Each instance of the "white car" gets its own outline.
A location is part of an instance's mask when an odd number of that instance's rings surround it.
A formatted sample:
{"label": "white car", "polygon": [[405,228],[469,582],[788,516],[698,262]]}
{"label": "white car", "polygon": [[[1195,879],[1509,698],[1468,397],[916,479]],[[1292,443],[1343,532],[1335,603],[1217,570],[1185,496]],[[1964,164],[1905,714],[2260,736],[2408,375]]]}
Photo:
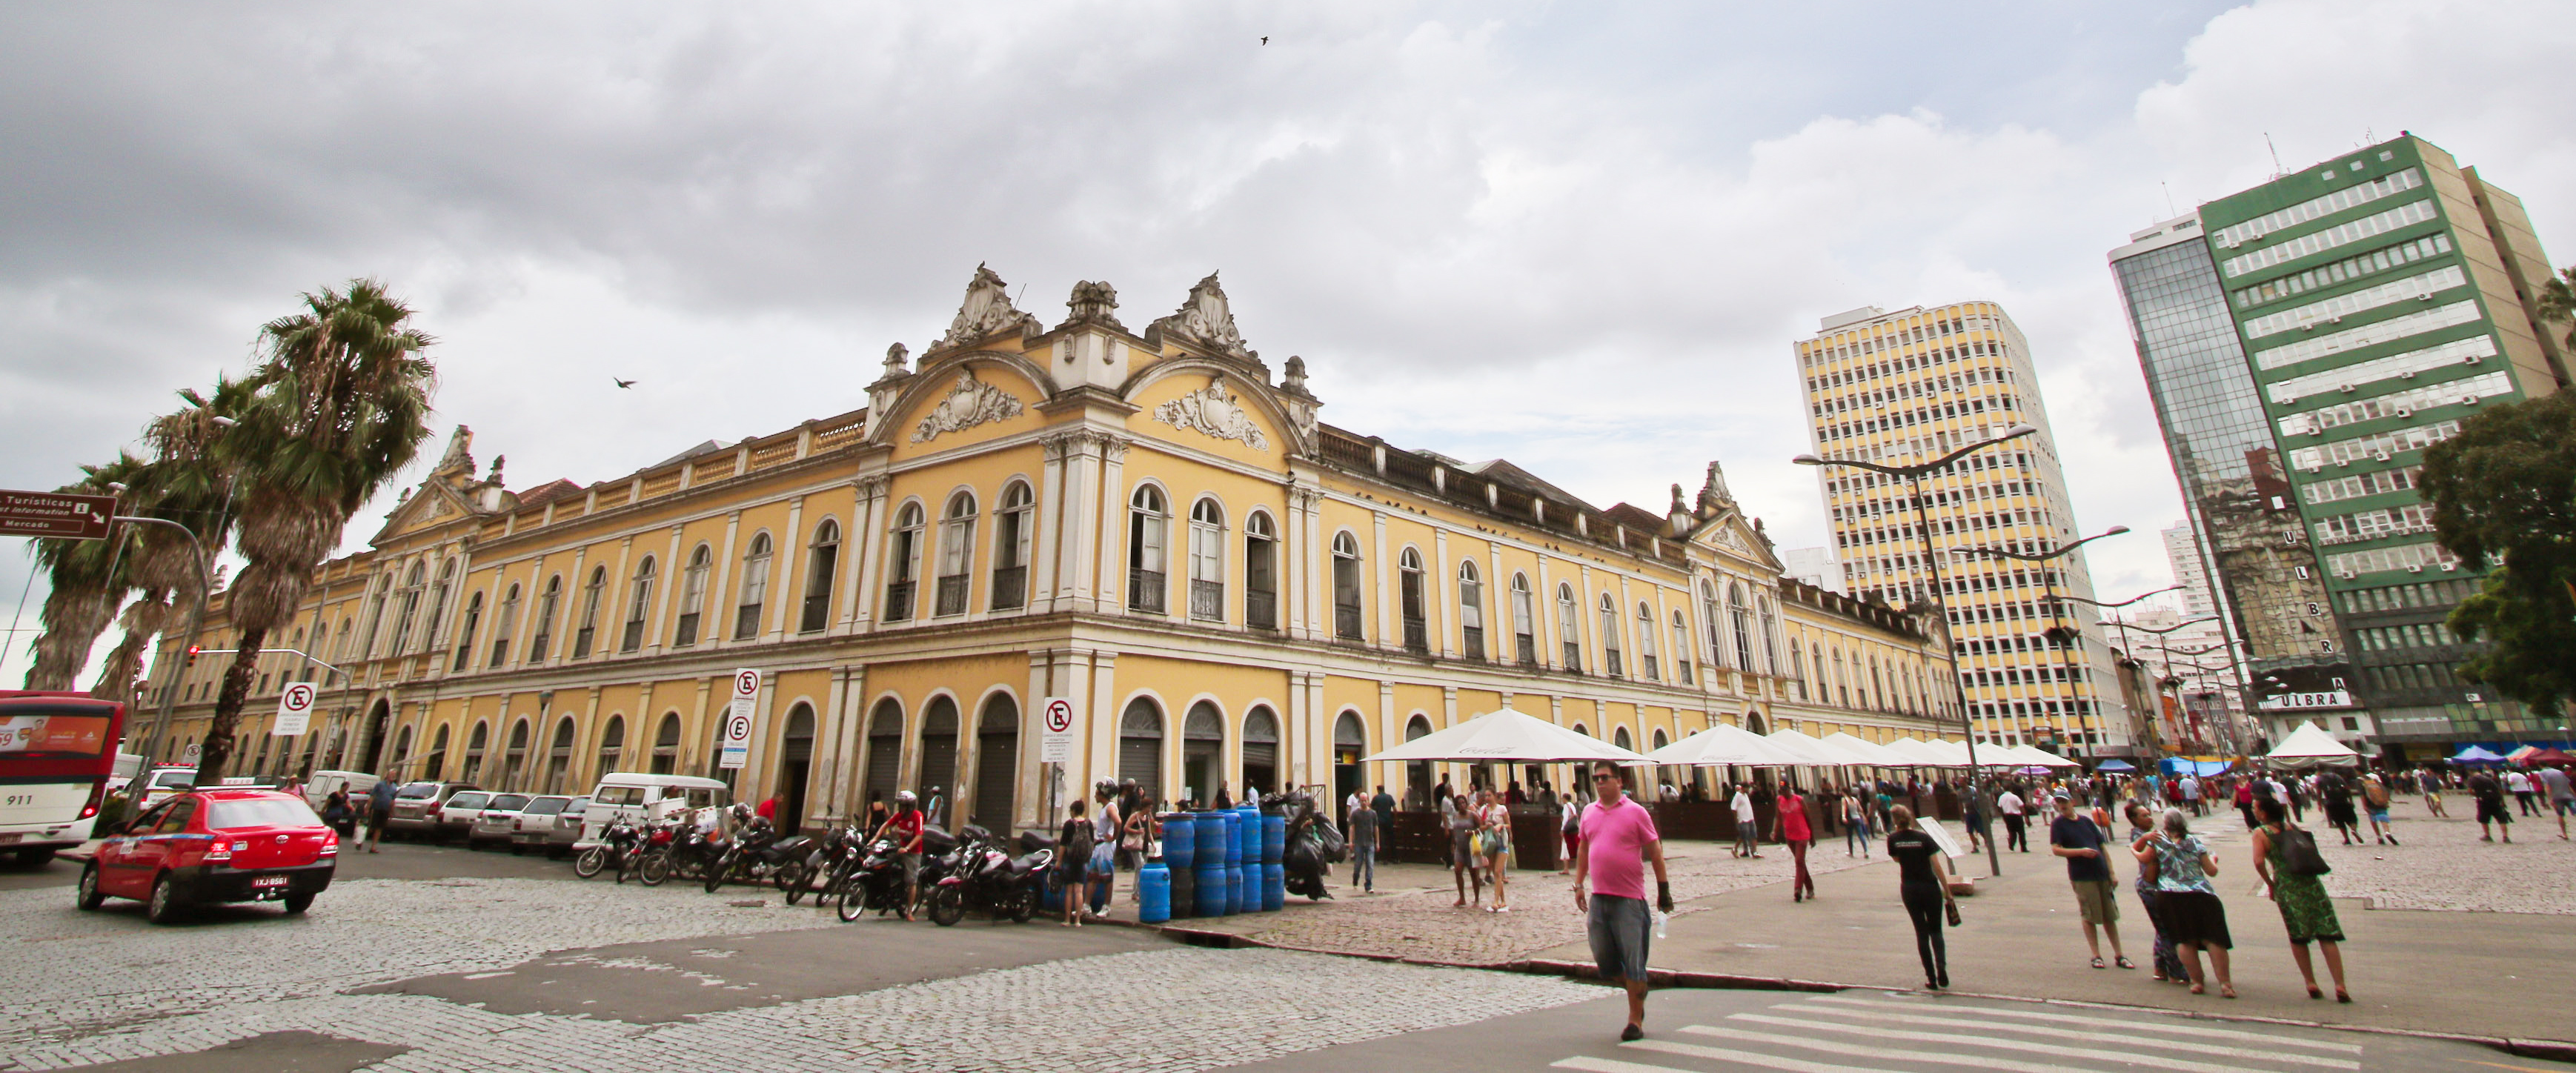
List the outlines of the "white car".
{"label": "white car", "polygon": [[136,814],[176,794],[193,788],[196,772],[195,766],[165,766],[152,769],[141,777],[142,788],[135,805]]}
{"label": "white car", "polygon": [[[488,843],[510,843],[520,812],[534,795],[510,793],[494,793],[482,804],[468,832],[466,843],[469,849],[479,849]],[[453,814],[455,807],[452,803],[449,810]]]}
{"label": "white car", "polygon": [[531,849],[543,850],[550,857],[566,856],[580,839],[588,798],[562,795],[542,795],[530,799],[520,810],[512,824],[510,852],[519,854]]}
{"label": "white car", "polygon": [[449,833],[463,833],[470,847],[475,826],[486,803],[497,794],[480,790],[457,791],[441,804],[436,814],[437,831],[432,840],[441,841]]}

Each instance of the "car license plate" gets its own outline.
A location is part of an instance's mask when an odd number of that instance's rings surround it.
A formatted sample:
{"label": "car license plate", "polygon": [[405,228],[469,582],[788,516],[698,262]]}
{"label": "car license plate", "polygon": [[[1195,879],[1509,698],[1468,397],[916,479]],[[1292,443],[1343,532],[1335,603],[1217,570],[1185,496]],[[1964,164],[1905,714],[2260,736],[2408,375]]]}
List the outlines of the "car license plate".
{"label": "car license plate", "polygon": [[24,836],[24,832],[6,832],[0,834],[0,844],[10,844],[20,842]]}
{"label": "car license plate", "polygon": [[282,876],[265,876],[253,878],[251,886],[255,888],[282,887],[287,885],[290,877]]}

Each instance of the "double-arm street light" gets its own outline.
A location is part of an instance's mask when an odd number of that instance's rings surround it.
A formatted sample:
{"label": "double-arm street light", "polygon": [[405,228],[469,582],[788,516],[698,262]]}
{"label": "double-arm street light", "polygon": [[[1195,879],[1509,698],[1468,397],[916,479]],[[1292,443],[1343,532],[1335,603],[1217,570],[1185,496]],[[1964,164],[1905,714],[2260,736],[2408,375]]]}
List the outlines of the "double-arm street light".
{"label": "double-arm street light", "polygon": [[[1853,459],[1828,459],[1812,454],[1800,454],[1791,459],[1796,464],[1814,466],[1839,466],[1861,469],[1904,479],[1911,499],[1924,562],[1933,577],[1928,594],[1941,627],[1943,643],[1948,653],[1955,705],[1969,756],[1972,804],[1984,808],[1982,767],[1977,763],[1975,733],[1963,682],[1957,666],[1958,641],[1946,615],[1945,589],[1937,551],[1934,546],[1921,485],[1922,477],[1945,470],[1956,460],[1988,447],[2037,433],[2035,425],[2016,424],[1998,436],[1964,445],[1936,458],[1910,466],[1890,466]],[[1991,875],[2000,876],[2000,856],[1993,837],[1985,838]]]}
{"label": "double-arm street light", "polygon": [[[2064,599],[2098,608],[2107,609],[2125,607],[2163,593],[2187,588],[2182,584],[2176,584],[2138,594],[2126,600],[2115,602],[2102,602],[2068,594]],[[2130,648],[2125,621],[2115,618],[2108,624],[2120,629],[2119,651],[2124,654],[2120,657],[2141,668],[2145,665]],[[2150,714],[2142,721],[2152,732],[2160,715],[2159,711]],[[2160,707],[2161,688],[2157,693]],[[2151,741],[2151,753],[2156,750]]]}
{"label": "double-arm street light", "polygon": [[[2082,703],[2081,691],[2072,690],[2078,680],[2072,651],[2081,646],[2081,627],[2071,631],[2071,636],[2060,635],[2066,629],[2058,624],[2060,609],[2054,589],[2055,570],[2044,566],[2039,570],[2044,588],[2044,602],[2051,626],[2042,635],[2065,654],[2064,680],[2073,693],[2068,699],[2065,709],[2074,710]],[[2130,532],[2125,525],[2116,525],[2101,533],[2037,552],[2024,552],[2008,548],[1986,546],[1953,549],[1953,555],[1981,556],[2042,564],[2068,556],[2085,544],[2097,540]]]}

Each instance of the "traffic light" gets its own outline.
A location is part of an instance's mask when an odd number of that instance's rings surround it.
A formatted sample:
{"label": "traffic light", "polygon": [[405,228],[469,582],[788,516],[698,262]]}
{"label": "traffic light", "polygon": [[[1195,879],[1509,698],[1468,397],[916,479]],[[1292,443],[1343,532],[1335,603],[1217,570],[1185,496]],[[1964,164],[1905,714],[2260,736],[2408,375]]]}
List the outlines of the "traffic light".
{"label": "traffic light", "polygon": [[186,657],[183,663],[183,669],[191,668],[202,650],[202,645],[192,645],[186,649]]}

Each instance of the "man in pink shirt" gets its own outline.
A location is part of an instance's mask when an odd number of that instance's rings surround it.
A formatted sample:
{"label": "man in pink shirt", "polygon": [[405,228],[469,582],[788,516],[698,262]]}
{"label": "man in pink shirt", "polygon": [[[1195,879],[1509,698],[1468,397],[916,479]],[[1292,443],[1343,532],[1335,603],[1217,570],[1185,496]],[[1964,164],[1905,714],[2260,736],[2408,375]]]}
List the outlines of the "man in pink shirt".
{"label": "man in pink shirt", "polygon": [[[1598,801],[1584,811],[1573,883],[1576,908],[1586,912],[1588,938],[1601,977],[1624,985],[1629,999],[1629,1018],[1620,1038],[1626,1042],[1641,1038],[1648,979],[1647,963],[1652,924],[1643,889],[1643,865],[1651,861],[1656,878],[1658,909],[1669,914],[1673,906],[1659,835],[1647,808],[1625,796],[1625,769],[1607,765],[1593,774]],[[1592,879],[1588,900],[1586,878]]]}

